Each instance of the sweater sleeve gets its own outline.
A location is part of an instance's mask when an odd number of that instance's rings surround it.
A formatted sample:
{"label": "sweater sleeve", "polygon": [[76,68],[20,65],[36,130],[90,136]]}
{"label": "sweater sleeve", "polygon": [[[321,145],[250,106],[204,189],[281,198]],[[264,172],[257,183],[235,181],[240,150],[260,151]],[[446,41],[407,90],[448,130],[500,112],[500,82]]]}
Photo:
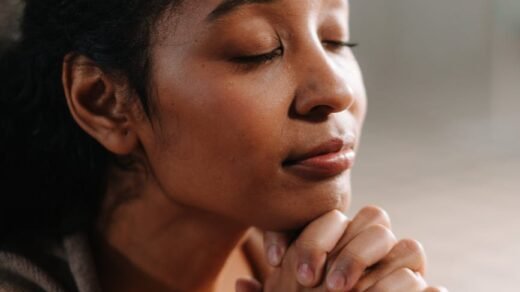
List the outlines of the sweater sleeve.
{"label": "sweater sleeve", "polygon": [[61,292],[65,290],[62,287],[47,275],[41,268],[22,256],[13,253],[5,252],[0,252],[0,291],[13,292]]}
{"label": "sweater sleeve", "polygon": [[81,233],[71,234],[62,238],[55,238],[35,237],[31,235],[23,236],[13,236],[0,243],[0,292],[37,292],[101,292],[87,234]]}
{"label": "sweater sleeve", "polygon": [[7,270],[2,269],[0,272],[0,292],[45,292],[41,287],[17,274]]}

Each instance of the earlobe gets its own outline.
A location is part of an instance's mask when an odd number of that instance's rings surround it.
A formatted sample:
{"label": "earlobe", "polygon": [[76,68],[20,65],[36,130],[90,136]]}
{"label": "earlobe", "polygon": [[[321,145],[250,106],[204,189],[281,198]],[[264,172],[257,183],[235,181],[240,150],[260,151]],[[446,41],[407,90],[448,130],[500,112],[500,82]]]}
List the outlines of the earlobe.
{"label": "earlobe", "polygon": [[138,146],[138,138],[132,126],[128,103],[129,97],[125,94],[129,91],[120,89],[123,85],[117,82],[113,77],[106,73],[90,59],[82,55],[69,54],[64,58],[62,74],[62,81],[65,95],[71,115],[79,126],[108,150],[118,155],[128,155]]}

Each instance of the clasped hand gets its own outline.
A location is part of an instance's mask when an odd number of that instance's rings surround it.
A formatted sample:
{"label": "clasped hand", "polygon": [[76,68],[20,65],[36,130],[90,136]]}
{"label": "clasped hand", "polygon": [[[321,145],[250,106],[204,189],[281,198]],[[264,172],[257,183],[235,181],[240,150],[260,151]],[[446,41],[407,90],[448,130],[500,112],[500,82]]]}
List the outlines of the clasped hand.
{"label": "clasped hand", "polygon": [[424,278],[426,259],[424,251],[419,242],[409,239],[397,240],[391,229],[390,220],[386,212],[376,207],[371,206],[363,208],[351,221],[338,210],[331,211],[309,223],[296,238],[291,240],[287,234],[265,232],[264,237],[265,253],[269,263],[275,268],[263,284],[250,279],[237,280],[236,292],[255,292],[330,291],[356,291],[435,292],[448,291],[444,288],[429,287]]}

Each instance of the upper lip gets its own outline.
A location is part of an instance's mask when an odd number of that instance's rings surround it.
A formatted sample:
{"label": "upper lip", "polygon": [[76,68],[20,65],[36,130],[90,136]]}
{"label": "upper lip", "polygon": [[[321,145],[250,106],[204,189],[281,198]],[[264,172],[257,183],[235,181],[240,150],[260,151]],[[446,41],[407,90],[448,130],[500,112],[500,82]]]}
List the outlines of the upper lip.
{"label": "upper lip", "polygon": [[299,162],[313,157],[339,152],[343,150],[352,149],[354,148],[355,142],[353,136],[349,136],[347,137],[336,137],[329,140],[310,149],[310,150],[292,154],[283,162],[283,165],[291,165]]}

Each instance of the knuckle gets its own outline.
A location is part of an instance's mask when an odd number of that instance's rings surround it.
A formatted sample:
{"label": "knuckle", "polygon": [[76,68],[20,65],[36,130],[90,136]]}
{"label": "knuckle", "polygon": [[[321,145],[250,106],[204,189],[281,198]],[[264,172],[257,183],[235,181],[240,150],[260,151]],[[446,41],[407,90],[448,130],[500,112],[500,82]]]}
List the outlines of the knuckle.
{"label": "knuckle", "polygon": [[448,289],[444,287],[429,287],[423,292],[448,292]]}
{"label": "knuckle", "polygon": [[424,275],[426,271],[426,261],[427,261],[425,252],[423,247],[421,243],[416,240],[410,239],[403,239],[397,243],[398,249],[398,253],[404,257],[408,259],[410,267],[417,271],[419,275]]}
{"label": "knuckle", "polygon": [[350,251],[347,251],[343,260],[344,263],[352,263],[352,265],[359,268],[360,269],[364,269],[366,268],[371,264],[363,257],[362,256]]}
{"label": "knuckle", "polygon": [[391,244],[392,246],[397,242],[396,238],[394,234],[390,229],[385,226],[380,224],[375,224],[377,225],[370,226],[368,230],[376,235],[379,239]]}
{"label": "knuckle", "polygon": [[418,275],[410,269],[408,268],[401,268],[399,271],[400,276],[404,279],[407,278],[407,279],[411,279],[414,281],[416,281],[418,279]]}
{"label": "knuckle", "polygon": [[343,213],[340,211],[336,209],[329,211],[328,215],[333,217],[337,222],[340,222],[348,220],[347,216]]}
{"label": "knuckle", "polygon": [[392,289],[386,285],[378,284],[377,284],[373,287],[375,288],[373,288],[368,291],[381,292],[392,292]]}
{"label": "knuckle", "polygon": [[422,245],[419,241],[412,239],[403,239],[399,241],[398,245],[409,254],[410,254],[422,257],[420,258],[425,258],[425,253],[424,249]]}
{"label": "knuckle", "polygon": [[372,289],[369,289],[369,291],[386,292],[395,291],[396,285],[396,283],[403,282],[407,282],[410,280],[403,278],[408,276],[405,271],[403,271],[399,270],[399,271],[392,273],[389,278],[387,278],[383,279],[375,284]]}
{"label": "knuckle", "polygon": [[390,227],[390,218],[387,212],[383,209],[377,206],[371,205],[370,205],[361,209],[359,213],[362,214],[368,218],[372,219],[374,221],[387,223]]}
{"label": "knuckle", "polygon": [[395,283],[398,282],[402,283],[409,288],[414,287],[413,290],[416,291],[421,285],[423,281],[416,273],[411,270],[407,268],[401,268],[392,273],[389,277],[382,280],[375,284],[373,289],[369,291],[395,291],[395,287],[396,287]]}
{"label": "knuckle", "polygon": [[307,239],[305,240],[300,240],[295,242],[295,246],[297,254],[307,258],[314,258],[318,257],[322,254],[326,253],[324,249],[323,244],[317,239]]}

